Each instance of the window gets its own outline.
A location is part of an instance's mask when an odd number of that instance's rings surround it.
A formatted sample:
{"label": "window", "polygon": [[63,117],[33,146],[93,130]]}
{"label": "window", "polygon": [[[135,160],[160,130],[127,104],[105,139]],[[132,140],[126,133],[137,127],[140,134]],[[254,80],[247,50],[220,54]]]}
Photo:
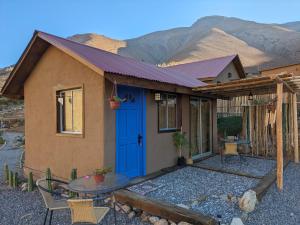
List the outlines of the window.
{"label": "window", "polygon": [[176,130],[177,128],[177,99],[176,95],[168,94],[162,94],[161,96],[162,100],[158,103],[158,117],[159,131],[165,131]]}
{"label": "window", "polygon": [[232,73],[230,71],[228,74],[228,78],[232,78]]}
{"label": "window", "polygon": [[57,94],[57,102],[56,100],[57,108],[57,132],[62,133],[69,133],[80,134],[82,133],[83,123],[83,93],[82,88],[76,88],[78,89],[73,89],[58,91]]}

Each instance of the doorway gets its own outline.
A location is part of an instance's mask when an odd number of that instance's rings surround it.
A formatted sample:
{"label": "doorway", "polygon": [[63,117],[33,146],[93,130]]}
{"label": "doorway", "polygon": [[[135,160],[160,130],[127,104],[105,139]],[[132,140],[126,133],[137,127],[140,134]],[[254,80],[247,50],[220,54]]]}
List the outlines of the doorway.
{"label": "doorway", "polygon": [[201,157],[206,156],[212,153],[212,104],[210,100],[195,97],[191,97],[190,100],[190,144],[192,156],[193,160]]}

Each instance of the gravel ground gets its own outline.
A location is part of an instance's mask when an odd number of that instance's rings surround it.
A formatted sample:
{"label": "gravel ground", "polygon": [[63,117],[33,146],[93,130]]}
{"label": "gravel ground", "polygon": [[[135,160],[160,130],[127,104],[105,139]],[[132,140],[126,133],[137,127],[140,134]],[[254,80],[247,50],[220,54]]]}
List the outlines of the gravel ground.
{"label": "gravel ground", "polygon": [[21,150],[18,148],[14,147],[13,143],[16,137],[21,136],[22,136],[22,133],[12,132],[4,132],[3,135],[7,143],[5,147],[0,150],[0,178],[2,175],[3,171],[2,167],[3,168],[4,163],[8,164],[9,168],[11,169],[15,169],[16,167],[17,162],[19,161]]}
{"label": "gravel ground", "polygon": [[229,171],[241,172],[244,173],[256,176],[263,176],[265,175],[272,169],[276,166],[276,161],[273,160],[261,159],[251,157],[247,157],[243,156],[241,161],[238,156],[234,156],[230,157],[223,163],[221,163],[221,159],[219,155],[215,155],[217,156],[211,157],[198,163],[200,165],[206,165],[217,168],[223,169]]}
{"label": "gravel ground", "polygon": [[[46,212],[44,204],[42,198],[37,190],[31,193],[27,192],[22,192],[19,190],[11,190],[0,184],[0,225],[39,225],[43,224],[43,220]],[[52,225],[70,225],[71,223],[69,210],[61,210],[53,213]],[[121,225],[145,225],[149,223],[142,223],[138,217],[129,220],[126,215],[119,213],[117,214],[118,224]],[[111,210],[109,213],[100,224],[103,225],[109,225],[113,224],[113,214]]]}
{"label": "gravel ground", "polygon": [[159,185],[164,185],[163,187],[155,191],[148,193],[146,196],[173,204],[183,204],[194,210],[213,217],[218,220],[223,222],[229,223],[234,216],[240,216],[242,213],[236,205],[236,204],[226,201],[227,195],[231,194],[234,196],[240,196],[247,190],[255,186],[259,180],[228,174],[210,171],[192,167],[187,167],[152,180],[155,183]]}
{"label": "gravel ground", "polygon": [[[22,192],[18,189],[10,189],[3,182],[2,170],[4,163],[7,163],[11,169],[15,168],[20,156],[21,150],[17,148],[13,147],[13,142],[16,137],[22,135],[21,133],[9,132],[4,133],[7,144],[0,152],[0,225],[42,225],[46,211],[43,200],[39,192],[36,190],[30,193],[28,192]],[[71,225],[69,210],[61,210],[53,213],[52,225]],[[138,217],[129,220],[126,215],[119,213],[117,215],[119,225],[145,225],[150,223],[142,223]],[[102,222],[101,225],[109,225],[113,224],[113,214],[111,210]]]}
{"label": "gravel ground", "polygon": [[298,164],[290,163],[287,167],[284,172],[284,188],[282,192],[277,191],[276,182],[271,186],[267,193],[262,200],[253,213],[251,213],[248,220],[245,224],[248,225],[300,225],[300,165]]}

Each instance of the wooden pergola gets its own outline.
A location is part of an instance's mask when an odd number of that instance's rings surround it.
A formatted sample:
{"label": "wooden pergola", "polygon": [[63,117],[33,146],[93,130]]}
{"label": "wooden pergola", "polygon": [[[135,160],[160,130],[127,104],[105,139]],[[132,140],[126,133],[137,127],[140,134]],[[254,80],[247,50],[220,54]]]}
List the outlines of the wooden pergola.
{"label": "wooden pergola", "polygon": [[300,92],[300,77],[285,73],[286,74],[277,74],[266,76],[253,77],[229,82],[222,83],[210,84],[206,86],[199,87],[192,90],[206,94],[213,94],[222,98],[227,99],[232,97],[245,96],[249,96],[250,93],[254,95],[276,94],[276,144],[277,148],[276,150],[277,164],[277,186],[281,191],[283,187],[283,145],[282,122],[282,114],[283,92],[291,93],[292,102],[291,106],[292,112],[292,117],[294,148],[294,161],[299,164],[298,136],[297,107],[297,98],[296,93]]}

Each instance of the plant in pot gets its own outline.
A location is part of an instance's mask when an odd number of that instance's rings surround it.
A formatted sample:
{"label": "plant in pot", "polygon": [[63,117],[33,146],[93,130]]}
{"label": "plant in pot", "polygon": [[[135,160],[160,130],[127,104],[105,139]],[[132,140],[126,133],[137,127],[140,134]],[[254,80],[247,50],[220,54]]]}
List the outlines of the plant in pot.
{"label": "plant in pot", "polygon": [[103,182],[105,178],[105,175],[108,173],[112,172],[112,168],[110,167],[106,168],[96,169],[94,173],[94,178],[97,184],[98,183]]}
{"label": "plant in pot", "polygon": [[120,106],[121,102],[123,101],[120,97],[116,96],[111,96],[110,100],[109,98],[110,104],[110,108],[114,110],[117,110]]}
{"label": "plant in pot", "polygon": [[177,163],[178,166],[184,166],[186,163],[185,157],[181,154],[188,143],[186,136],[186,134],[181,131],[178,131],[173,134],[173,141],[178,154],[178,158]]}
{"label": "plant in pot", "polygon": [[110,108],[114,110],[117,110],[120,106],[121,102],[125,101],[127,99],[123,99],[118,96],[117,89],[117,83],[115,80],[112,88],[112,90],[111,95],[109,99],[110,104]]}
{"label": "plant in pot", "polygon": [[189,147],[189,156],[186,160],[186,164],[188,165],[192,165],[193,164],[192,153],[192,149],[194,148],[191,144]]}

